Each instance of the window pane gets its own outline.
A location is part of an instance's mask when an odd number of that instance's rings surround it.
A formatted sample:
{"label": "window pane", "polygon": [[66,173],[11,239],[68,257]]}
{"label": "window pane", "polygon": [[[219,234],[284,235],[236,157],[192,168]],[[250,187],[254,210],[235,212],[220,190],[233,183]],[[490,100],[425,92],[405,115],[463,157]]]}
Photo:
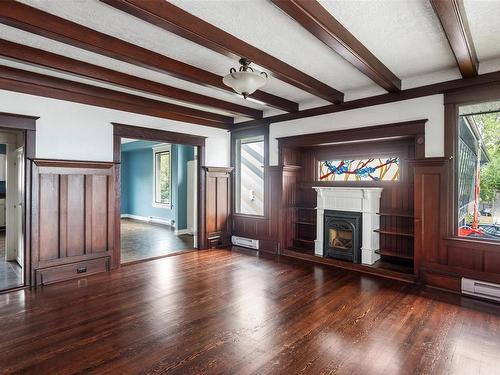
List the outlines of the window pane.
{"label": "window pane", "polygon": [[256,215],[263,215],[264,211],[264,136],[250,138],[236,141],[236,169],[235,173],[236,179],[236,213]]}
{"label": "window pane", "polygon": [[458,235],[461,236],[491,240],[500,240],[500,116],[498,112],[492,113],[460,116],[458,126],[458,146],[457,195]]}
{"label": "window pane", "polygon": [[163,152],[157,152],[155,155],[156,162],[155,185],[155,198],[157,203],[165,203],[165,204],[170,202],[170,152],[165,151]]}
{"label": "window pane", "polygon": [[353,160],[326,160],[318,162],[318,181],[399,181],[400,175],[399,157],[385,157],[383,158],[357,159]]}

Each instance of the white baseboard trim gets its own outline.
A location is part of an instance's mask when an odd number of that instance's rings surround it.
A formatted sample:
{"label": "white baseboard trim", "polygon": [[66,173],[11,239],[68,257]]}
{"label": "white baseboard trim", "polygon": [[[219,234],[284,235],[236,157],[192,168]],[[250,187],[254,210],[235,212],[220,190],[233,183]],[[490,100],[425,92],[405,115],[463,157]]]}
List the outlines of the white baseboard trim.
{"label": "white baseboard trim", "polygon": [[181,235],[187,234],[191,234],[191,231],[188,229],[176,229],[174,232],[174,234],[178,236]]}
{"label": "white baseboard trim", "polygon": [[172,222],[171,220],[158,218],[152,217],[146,217],[137,215],[129,214],[121,214],[121,218],[128,218],[141,221],[159,224],[166,225],[173,227]]}

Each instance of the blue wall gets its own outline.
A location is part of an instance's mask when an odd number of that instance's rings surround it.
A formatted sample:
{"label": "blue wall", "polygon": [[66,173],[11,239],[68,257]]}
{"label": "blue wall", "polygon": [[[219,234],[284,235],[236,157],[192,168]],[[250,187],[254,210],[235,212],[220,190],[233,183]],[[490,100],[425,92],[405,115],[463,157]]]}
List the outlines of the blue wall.
{"label": "blue wall", "polygon": [[193,146],[171,145],[171,163],[172,193],[171,200],[172,208],[161,208],[153,206],[153,186],[154,182],[153,169],[153,153],[152,148],[159,142],[141,141],[134,141],[122,145],[121,180],[121,213],[149,217],[159,218],[174,221],[177,229],[187,229],[187,161],[194,159],[194,150]]}

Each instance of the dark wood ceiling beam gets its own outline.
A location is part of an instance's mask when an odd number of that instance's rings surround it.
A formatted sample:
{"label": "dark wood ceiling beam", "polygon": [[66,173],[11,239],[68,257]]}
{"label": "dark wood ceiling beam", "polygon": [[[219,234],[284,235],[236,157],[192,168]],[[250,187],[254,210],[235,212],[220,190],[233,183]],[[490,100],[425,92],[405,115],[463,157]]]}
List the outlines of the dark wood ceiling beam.
{"label": "dark wood ceiling beam", "polygon": [[[268,125],[272,123],[276,123],[317,116],[372,106],[385,104],[439,94],[447,93],[451,95],[457,90],[478,86],[489,87],[493,91],[498,92],[498,86],[500,83],[500,71],[484,74],[469,78],[462,78],[414,88],[403,90],[393,93],[389,93],[358,99],[345,102],[341,104],[333,104],[302,110],[297,112],[271,116],[258,120],[252,120],[243,122],[235,123],[232,129],[237,129],[260,125]],[[471,96],[470,101],[481,99],[482,100],[487,100],[487,98],[478,98],[476,92]]]}
{"label": "dark wood ceiling beam", "polygon": [[70,58],[35,48],[0,39],[0,56],[18,61],[36,65],[75,75],[141,91],[147,93],[160,95],[165,97],[182,101],[202,106],[211,107],[226,111],[241,116],[253,118],[262,118],[262,111],[209,97],[148,80]]}
{"label": "dark wood ceiling beam", "polygon": [[394,74],[374,55],[322,6],[315,0],[271,0],[275,5],[295,20],[307,30],[363,73],[389,92],[398,92],[401,88],[401,80]]}
{"label": "dark wood ceiling beam", "polygon": [[192,112],[183,112],[183,107],[177,106],[159,101],[121,92],[45,75],[0,65],[0,89],[24,93],[68,101],[142,114],[178,121],[226,129],[231,128],[231,123],[220,121],[215,118],[208,118],[212,115],[206,117],[198,111]]}
{"label": "dark wood ceiling beam", "polygon": [[473,77],[478,75],[478,70],[479,64],[470,31],[462,0],[430,0],[434,10],[439,19],[454,55],[461,73],[463,77]]}
{"label": "dark wood ceiling beam", "polygon": [[[10,26],[14,27],[64,43],[129,63],[150,69],[201,85],[221,90],[242,97],[223,84],[221,76],[168,57],[125,41],[97,31],[21,3],[14,1],[3,1],[0,10],[0,22]],[[249,97],[249,99],[281,110],[292,112],[298,110],[298,104],[280,97],[261,91],[257,91]]]}
{"label": "dark wood ceiling beam", "polygon": [[127,13],[201,45],[207,48],[230,57],[236,60],[242,57],[247,58],[266,69],[277,78],[311,94],[333,103],[339,103],[343,101],[343,93],[310,76],[282,61],[232,35],[164,0],[100,0],[105,3]]}

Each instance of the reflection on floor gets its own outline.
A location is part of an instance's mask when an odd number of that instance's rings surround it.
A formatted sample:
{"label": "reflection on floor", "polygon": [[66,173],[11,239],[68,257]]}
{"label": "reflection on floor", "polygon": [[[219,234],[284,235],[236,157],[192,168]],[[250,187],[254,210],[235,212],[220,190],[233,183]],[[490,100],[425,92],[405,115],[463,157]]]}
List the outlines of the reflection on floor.
{"label": "reflection on floor", "polygon": [[1,229],[0,234],[0,290],[3,290],[17,287],[22,285],[22,270],[19,264],[15,261],[5,261],[5,231]]}
{"label": "reflection on floor", "polygon": [[182,235],[176,236],[173,229],[168,226],[143,222],[130,219],[121,219],[121,262],[125,263],[150,258],[166,255],[184,250],[193,248],[193,235]]}

